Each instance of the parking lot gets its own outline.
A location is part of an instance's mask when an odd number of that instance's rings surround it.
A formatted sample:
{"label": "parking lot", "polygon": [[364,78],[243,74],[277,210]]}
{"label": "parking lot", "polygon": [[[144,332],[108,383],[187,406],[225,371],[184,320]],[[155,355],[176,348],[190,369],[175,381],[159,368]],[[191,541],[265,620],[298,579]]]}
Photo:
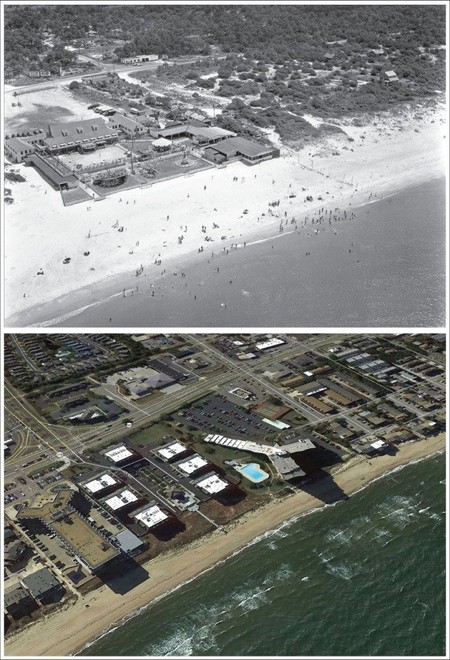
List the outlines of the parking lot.
{"label": "parking lot", "polygon": [[221,396],[213,395],[204,398],[192,406],[181,411],[176,417],[177,421],[182,421],[188,426],[194,426],[208,433],[212,431],[221,432],[224,436],[246,439],[250,437],[262,438],[270,432],[270,427],[262,421],[262,418],[250,412]]}

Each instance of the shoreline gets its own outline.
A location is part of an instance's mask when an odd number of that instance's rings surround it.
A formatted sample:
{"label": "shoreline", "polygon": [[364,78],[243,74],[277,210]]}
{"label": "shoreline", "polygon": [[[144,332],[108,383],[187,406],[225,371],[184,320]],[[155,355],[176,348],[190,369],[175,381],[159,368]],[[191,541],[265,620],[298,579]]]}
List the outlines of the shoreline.
{"label": "shoreline", "polygon": [[[80,598],[71,606],[46,617],[15,633],[5,640],[5,657],[73,655],[87,649],[96,640],[152,604],[256,542],[280,526],[329,505],[302,490],[278,500],[274,500],[243,516],[229,526],[225,535],[217,530],[180,549],[162,554],[142,566],[149,571],[149,579],[124,596],[115,595],[104,586]],[[427,459],[446,450],[445,433],[435,437],[400,446],[397,455],[385,455],[368,460],[360,456],[355,456],[332,472],[333,481],[347,496],[355,494],[375,481],[411,463]]]}
{"label": "shoreline", "polygon": [[[50,303],[43,303],[24,310],[7,320],[6,326],[19,328],[46,327],[67,327],[69,319],[75,319],[86,311],[111,302],[116,298],[122,298],[124,285],[127,292],[132,291],[136,278],[127,274],[117,274],[63,295],[57,300]],[[286,231],[274,233],[274,227],[267,227],[255,228],[241,239],[236,248],[232,248],[232,253],[264,243],[295,235],[300,235],[305,239],[309,237],[306,225],[297,230],[288,226]],[[366,199],[354,206],[348,206],[340,211],[355,212],[361,212],[365,207],[381,201],[393,198],[417,186],[442,179],[442,174],[413,182],[404,182],[401,187],[388,191],[382,196],[371,199]],[[200,264],[204,255],[194,252],[185,253],[183,263],[178,263],[178,257],[169,257],[165,264],[169,276],[174,271],[181,271]],[[157,274],[150,286],[155,289],[162,282],[165,275]],[[219,263],[226,254],[218,252],[214,257],[209,259],[207,263]],[[349,220],[340,223],[341,227],[350,221]],[[35,318],[34,322],[30,322],[30,318]],[[49,307],[48,312],[42,311]],[[299,218],[300,223],[305,218]],[[73,304],[78,299],[77,304]]]}
{"label": "shoreline", "polygon": [[[58,192],[47,193],[47,186],[33,169],[16,166],[28,181],[13,187],[14,204],[6,208],[7,220],[5,235],[5,315],[7,328],[34,324],[33,315],[47,307],[45,325],[75,311],[67,302],[74,298],[78,309],[111,295],[142,281],[154,283],[170,268],[182,269],[189,262],[209,259],[212,250],[216,257],[233,244],[277,234],[279,224],[287,218],[299,223],[322,207],[345,209],[395,194],[408,187],[445,175],[445,122],[439,102],[434,109],[416,109],[417,116],[393,113],[375,117],[364,127],[354,127],[351,118],[340,123],[343,134],[322,139],[295,152],[282,147],[282,156],[250,168],[240,163],[231,163],[225,168],[200,172],[188,178],[182,177],[141,189],[137,188],[110,196],[91,207],[63,207]],[[34,214],[31,222],[29,206],[30,193],[34,198]],[[117,234],[114,221],[124,223],[124,233]],[[141,264],[145,266],[143,277],[136,278],[134,274]],[[61,265],[66,255],[72,258],[70,265]],[[270,205],[277,199],[280,205],[271,212]],[[311,203],[303,200],[308,194],[314,199]],[[39,268],[44,269],[44,276],[36,276]],[[33,248],[37,241],[40,246],[39,253]],[[204,245],[206,235],[212,241]],[[90,257],[82,256],[88,249]]]}

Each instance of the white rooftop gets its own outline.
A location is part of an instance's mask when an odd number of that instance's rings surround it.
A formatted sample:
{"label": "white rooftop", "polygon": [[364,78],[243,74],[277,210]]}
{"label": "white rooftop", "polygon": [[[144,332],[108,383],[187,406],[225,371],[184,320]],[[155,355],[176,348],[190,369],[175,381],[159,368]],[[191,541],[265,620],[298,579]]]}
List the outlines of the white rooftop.
{"label": "white rooftop", "polygon": [[186,473],[186,474],[190,474],[203,467],[209,463],[199,455],[195,455],[186,461],[178,464],[179,469]]}
{"label": "white rooftop", "polygon": [[108,505],[111,509],[116,510],[138,500],[138,497],[134,493],[129,490],[125,489],[119,493],[105,500],[105,504]]}
{"label": "white rooftop", "polygon": [[272,338],[268,340],[257,344],[254,346],[259,350],[263,350],[277,346],[282,345],[286,343],[283,339],[277,338]]}
{"label": "white rooftop", "polygon": [[157,505],[153,505],[137,514],[133,517],[143,523],[148,528],[152,527],[159,523],[168,518],[167,514],[165,514]]}
{"label": "white rooftop", "polygon": [[228,487],[228,483],[223,480],[216,475],[211,475],[200,481],[196,485],[200,488],[206,492],[211,494],[220,492]]}
{"label": "white rooftop", "polygon": [[178,442],[173,443],[163,447],[157,450],[157,453],[164,458],[169,459],[173,457],[186,451],[186,446]]}
{"label": "white rooftop", "polygon": [[387,444],[382,440],[378,440],[374,442],[369,445],[375,449],[379,449],[385,446]]}
{"label": "white rooftop", "polygon": [[134,454],[126,448],[124,444],[122,446],[114,448],[110,450],[105,452],[105,456],[107,457],[115,463],[120,462],[127,458],[131,457]]}
{"label": "white rooftop", "polygon": [[263,418],[262,421],[267,424],[272,426],[280,430],[282,430],[290,428],[290,425],[283,422],[279,420],[271,420],[267,418]]}
{"label": "white rooftop", "polygon": [[111,475],[107,474],[103,474],[84,484],[84,487],[92,493],[97,492],[117,483],[118,483]]}

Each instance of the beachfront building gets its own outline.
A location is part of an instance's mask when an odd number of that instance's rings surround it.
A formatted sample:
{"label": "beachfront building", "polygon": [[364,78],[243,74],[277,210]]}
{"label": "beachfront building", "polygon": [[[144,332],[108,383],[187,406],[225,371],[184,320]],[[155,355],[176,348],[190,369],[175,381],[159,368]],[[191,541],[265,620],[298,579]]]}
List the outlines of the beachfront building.
{"label": "beachfront building", "polygon": [[43,604],[58,600],[59,600],[65,592],[63,587],[50,570],[44,567],[21,579],[22,586],[25,587],[34,599]]}
{"label": "beachfront building", "polygon": [[228,438],[221,435],[212,433],[203,438],[204,442],[225,446],[242,451],[265,455],[270,461],[280,476],[287,480],[305,476],[305,472],[300,468],[291,455],[315,448],[313,442],[308,439],[302,439],[298,438],[291,442],[284,445],[277,444],[273,445],[269,445],[264,443]]}
{"label": "beachfront building", "polygon": [[152,528],[168,520],[169,516],[163,511],[153,502],[133,514],[133,518],[147,530]]}
{"label": "beachfront building", "polygon": [[146,62],[158,61],[160,57],[156,54],[151,54],[149,55],[138,55],[130,57],[121,58],[121,63],[126,64],[136,64]]}
{"label": "beachfront building", "polygon": [[20,163],[25,161],[27,157],[34,153],[35,147],[24,139],[14,137],[5,140],[4,145],[5,154],[8,159],[15,163]]}
{"label": "beachfront building", "polygon": [[55,492],[46,491],[37,496],[31,504],[20,508],[16,515],[17,519],[28,527],[32,528],[38,523],[45,526],[50,534],[55,534],[61,542],[90,573],[96,573],[112,561],[120,557],[120,550],[112,545],[105,534],[91,522],[84,518],[71,504],[75,492],[69,488],[65,488]]}
{"label": "beachfront building", "polygon": [[204,151],[204,155],[210,160],[219,164],[236,160],[240,160],[246,164],[251,165],[280,156],[280,152],[278,148],[271,146],[262,145],[252,140],[240,137],[231,137],[221,141],[213,146],[207,147]]}
{"label": "beachfront building", "polygon": [[193,482],[196,486],[209,495],[213,496],[223,492],[230,486],[229,482],[228,482],[221,478],[215,473],[210,473]]}
{"label": "beachfront building", "polygon": [[155,129],[156,137],[162,137],[171,141],[183,139],[187,139],[199,145],[216,144],[221,141],[236,135],[235,133],[219,127],[212,127],[200,122],[194,122],[196,123],[175,124],[162,129]]}
{"label": "beachfront building", "polygon": [[66,153],[77,150],[81,152],[91,150],[117,141],[119,137],[119,130],[108,127],[102,118],[92,118],[92,119],[49,125],[47,132],[47,136],[43,139],[43,143],[47,151],[52,154]]}
{"label": "beachfront building", "polygon": [[119,131],[124,134],[128,137],[136,137],[145,135],[147,133],[147,129],[144,125],[133,119],[117,113],[110,119],[109,123],[111,128],[116,131]]}
{"label": "beachfront building", "polygon": [[5,611],[14,619],[18,619],[33,612],[38,606],[36,602],[29,592],[25,590],[22,586],[16,586],[6,591],[5,589],[3,602]]}
{"label": "beachfront building", "polygon": [[33,166],[47,183],[56,190],[65,190],[77,188],[79,186],[79,182],[76,176],[64,165],[57,159],[45,156],[40,153],[32,153],[27,159],[26,163]]}

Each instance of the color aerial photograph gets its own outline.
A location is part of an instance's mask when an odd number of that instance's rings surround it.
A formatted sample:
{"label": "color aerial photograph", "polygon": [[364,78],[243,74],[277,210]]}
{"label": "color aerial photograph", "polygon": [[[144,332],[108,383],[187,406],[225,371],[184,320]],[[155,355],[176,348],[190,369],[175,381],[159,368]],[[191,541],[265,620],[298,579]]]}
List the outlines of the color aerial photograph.
{"label": "color aerial photograph", "polygon": [[4,2],[4,69],[5,327],[148,328],[272,328],[277,327],[322,328],[439,328],[445,324],[445,179],[448,136],[446,97],[446,2],[315,4],[176,4]]}
{"label": "color aerial photograph", "polygon": [[445,334],[282,334],[118,334],[4,334],[4,656],[9,657],[130,657],[337,656],[446,657],[446,587]]}

